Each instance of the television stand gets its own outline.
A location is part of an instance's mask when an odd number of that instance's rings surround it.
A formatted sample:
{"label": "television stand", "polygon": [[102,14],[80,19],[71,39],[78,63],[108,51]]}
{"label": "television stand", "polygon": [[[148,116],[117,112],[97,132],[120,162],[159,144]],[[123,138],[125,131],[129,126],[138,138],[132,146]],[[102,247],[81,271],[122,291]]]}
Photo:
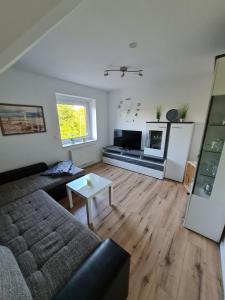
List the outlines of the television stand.
{"label": "television stand", "polygon": [[139,173],[150,176],[160,179],[164,179],[164,175],[166,159],[152,156],[148,156],[144,155],[144,150],[139,150],[125,149],[120,147],[114,146],[108,146],[103,149],[103,162],[112,165],[133,171]]}

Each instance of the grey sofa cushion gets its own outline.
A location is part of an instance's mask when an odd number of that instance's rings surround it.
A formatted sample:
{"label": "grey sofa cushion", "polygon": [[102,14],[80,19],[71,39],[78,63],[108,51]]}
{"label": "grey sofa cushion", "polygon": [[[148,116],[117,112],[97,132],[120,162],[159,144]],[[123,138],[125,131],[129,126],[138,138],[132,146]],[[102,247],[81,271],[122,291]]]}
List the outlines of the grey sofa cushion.
{"label": "grey sofa cushion", "polygon": [[36,174],[14,181],[1,185],[0,186],[0,206],[2,206],[9,203],[13,201],[21,198],[37,190],[42,189],[46,191],[47,191],[53,188],[58,185],[66,183],[73,180],[78,177],[82,175],[84,175],[84,170],[81,169],[77,167],[73,167],[73,175],[71,176],[66,176],[58,178],[55,178],[40,176],[40,173]]}
{"label": "grey sofa cushion", "polygon": [[3,300],[32,300],[32,297],[29,289],[26,283],[17,263],[11,251],[7,247],[1,246],[0,247],[0,299]]}
{"label": "grey sofa cushion", "polygon": [[5,206],[0,208],[0,243],[10,248],[16,259],[34,299],[37,300],[49,300],[56,294],[70,276],[72,272],[76,270],[87,255],[94,250],[100,242],[99,238],[92,232],[74,219],[73,215],[63,208],[41,189],[33,193]]}

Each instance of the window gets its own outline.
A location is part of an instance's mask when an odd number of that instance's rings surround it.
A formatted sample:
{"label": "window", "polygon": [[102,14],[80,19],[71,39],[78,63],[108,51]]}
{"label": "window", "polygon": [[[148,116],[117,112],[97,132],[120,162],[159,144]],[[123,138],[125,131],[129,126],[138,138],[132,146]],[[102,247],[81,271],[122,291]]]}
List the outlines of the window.
{"label": "window", "polygon": [[64,140],[66,139],[77,138],[87,137],[88,134],[87,129],[87,110],[86,106],[82,105],[72,104],[67,104],[57,103],[57,109],[59,121],[61,139]]}
{"label": "window", "polygon": [[94,140],[96,140],[96,117],[95,100],[91,99],[84,98],[80,98],[75,96],[56,94],[57,104],[57,109],[59,124],[60,135],[63,146],[69,146],[75,144],[79,144]]}

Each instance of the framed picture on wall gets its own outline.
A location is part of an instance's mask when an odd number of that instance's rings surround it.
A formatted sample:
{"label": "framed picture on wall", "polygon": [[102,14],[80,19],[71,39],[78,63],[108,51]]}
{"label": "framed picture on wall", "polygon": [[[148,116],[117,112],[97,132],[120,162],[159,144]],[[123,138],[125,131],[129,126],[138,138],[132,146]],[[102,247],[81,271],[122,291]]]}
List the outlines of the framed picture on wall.
{"label": "framed picture on wall", "polygon": [[46,126],[44,117],[43,106],[24,105],[12,104],[0,103],[0,125],[2,133],[5,136],[11,135],[26,134],[46,132]]}

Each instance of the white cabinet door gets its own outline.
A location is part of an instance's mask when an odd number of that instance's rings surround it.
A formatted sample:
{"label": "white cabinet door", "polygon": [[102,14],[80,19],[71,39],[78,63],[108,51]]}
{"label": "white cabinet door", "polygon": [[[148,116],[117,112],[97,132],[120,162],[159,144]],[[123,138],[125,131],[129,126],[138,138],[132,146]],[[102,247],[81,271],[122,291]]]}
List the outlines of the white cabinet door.
{"label": "white cabinet door", "polygon": [[192,136],[194,124],[187,124],[177,123],[175,124],[171,124],[168,149],[167,156],[167,160],[165,176],[166,178],[181,182],[183,181],[185,167],[189,152]]}
{"label": "white cabinet door", "polygon": [[200,197],[196,195],[192,194],[191,197],[189,207],[188,207],[184,223],[185,227],[192,230],[217,242],[220,240],[224,227],[224,212],[223,207],[217,203],[212,201],[209,197],[208,199]]}

